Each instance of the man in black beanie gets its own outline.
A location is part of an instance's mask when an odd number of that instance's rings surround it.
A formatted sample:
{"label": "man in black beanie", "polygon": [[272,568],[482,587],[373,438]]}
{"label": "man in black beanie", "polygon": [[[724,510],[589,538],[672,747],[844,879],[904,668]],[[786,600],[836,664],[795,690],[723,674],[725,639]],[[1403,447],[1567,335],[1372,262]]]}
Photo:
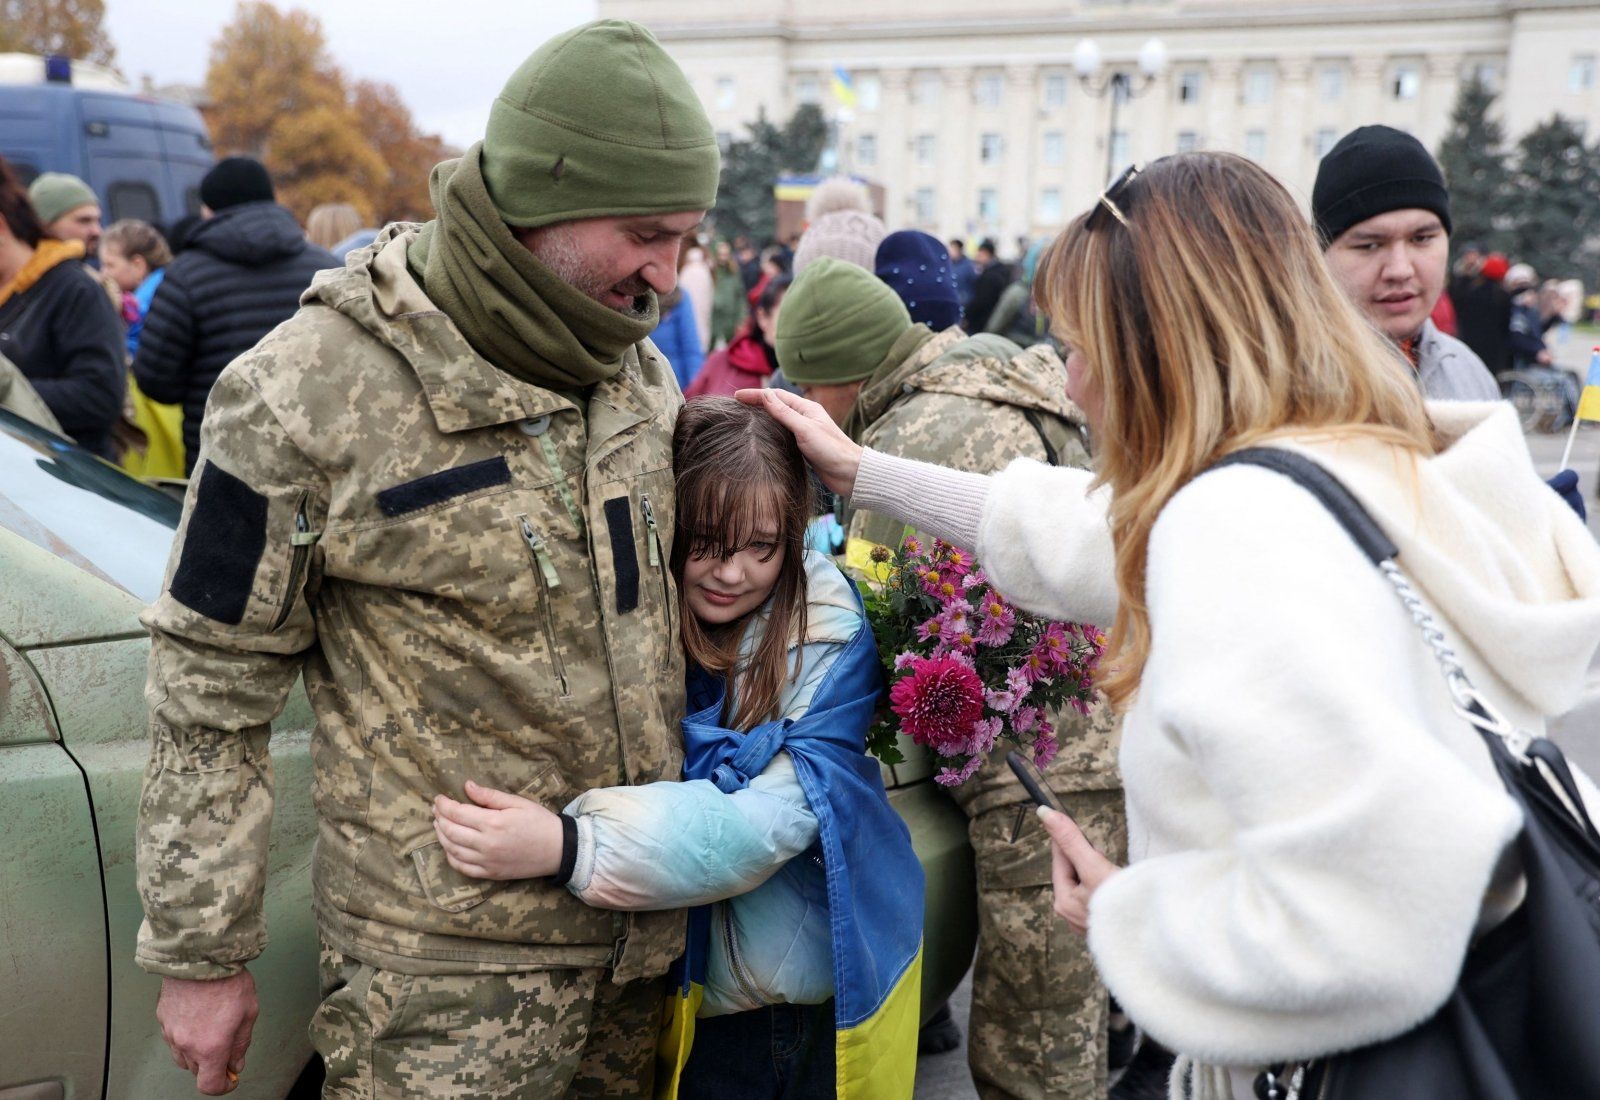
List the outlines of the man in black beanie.
{"label": "man in black beanie", "polygon": [[1450,222],[1449,194],[1436,161],[1415,137],[1387,126],[1373,125],[1356,129],[1339,141],[1320,163],[1312,198],[1313,215],[1329,268],[1350,299],[1399,346],[1415,369],[1423,391],[1431,399],[1499,400],[1499,387],[1480,359],[1463,343],[1438,331],[1429,318],[1446,284]]}
{"label": "man in black beanie", "polygon": [[182,404],[186,469],[192,470],[199,445],[201,422],[211,388],[223,368],[295,312],[316,271],[340,265],[325,249],[309,244],[291,212],[276,202],[270,175],[258,159],[233,155],[218,162],[202,179],[199,190],[205,220],[194,227],[181,254],[170,264],[148,312],[133,370],[141,390],[156,402]]}

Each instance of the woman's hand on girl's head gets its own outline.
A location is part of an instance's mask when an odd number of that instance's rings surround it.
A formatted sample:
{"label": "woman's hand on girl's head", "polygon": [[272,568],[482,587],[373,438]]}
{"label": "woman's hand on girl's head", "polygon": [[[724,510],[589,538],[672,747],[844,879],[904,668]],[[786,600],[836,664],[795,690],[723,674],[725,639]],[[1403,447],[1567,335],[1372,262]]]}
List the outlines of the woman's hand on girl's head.
{"label": "woman's hand on girl's head", "polygon": [[852,493],[859,469],[863,448],[852,441],[837,425],[821,405],[781,389],[740,389],[735,395],[742,403],[763,408],[794,435],[801,452],[827,487],[834,492],[847,496]]}
{"label": "woman's hand on girl's head", "polygon": [[1051,841],[1054,910],[1080,935],[1087,935],[1090,899],[1101,884],[1121,869],[1090,844],[1070,815],[1041,807],[1039,815]]}
{"label": "woman's hand on girl's head", "polygon": [[435,831],[449,864],[460,873],[479,879],[506,880],[552,876],[560,870],[564,832],[558,815],[533,801],[468,781],[465,791],[476,805],[459,802],[442,795],[433,801]]}

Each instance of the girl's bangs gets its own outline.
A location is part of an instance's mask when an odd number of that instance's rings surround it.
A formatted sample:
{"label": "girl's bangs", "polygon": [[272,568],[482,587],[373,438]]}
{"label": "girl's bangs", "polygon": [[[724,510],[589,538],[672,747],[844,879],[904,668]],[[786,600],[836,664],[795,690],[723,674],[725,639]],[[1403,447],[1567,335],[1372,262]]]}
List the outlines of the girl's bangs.
{"label": "girl's bangs", "polygon": [[772,534],[773,550],[761,558],[768,561],[785,541],[787,509],[784,490],[769,481],[736,481],[723,478],[705,477],[680,486],[678,501],[678,522],[688,542],[688,555],[695,558],[728,558],[754,543],[767,540],[762,537],[769,530]]}

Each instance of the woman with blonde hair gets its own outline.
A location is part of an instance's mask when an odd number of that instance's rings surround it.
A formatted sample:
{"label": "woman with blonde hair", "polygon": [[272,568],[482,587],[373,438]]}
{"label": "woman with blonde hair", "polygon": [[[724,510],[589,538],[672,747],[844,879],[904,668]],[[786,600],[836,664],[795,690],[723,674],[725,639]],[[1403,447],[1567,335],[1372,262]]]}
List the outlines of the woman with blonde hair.
{"label": "woman with blonde hair", "polygon": [[353,205],[346,203],[322,203],[313,208],[307,220],[305,234],[308,242],[331,251],[363,226],[360,214]]}
{"label": "woman with blonde hair", "polygon": [[1326,270],[1309,226],[1282,185],[1243,157],[1206,153],[1171,157],[1126,175],[1057,239],[1042,263],[1035,294],[1068,349],[1069,392],[1091,421],[1099,468],[1094,474],[1021,461],[990,478],[897,459],[851,445],[818,406],[772,390],[744,393],[789,426],[824,481],[854,501],[973,550],[995,585],[1022,605],[1057,618],[1112,624],[1101,687],[1124,716],[1121,762],[1128,803],[1131,866],[1118,869],[1092,850],[1063,815],[1044,815],[1057,842],[1057,911],[1082,931],[1108,987],[1136,1022],[1183,1056],[1173,1090],[1207,1098],[1285,1095],[1267,1067],[1315,1059],[1403,1034],[1436,1012],[1455,988],[1470,942],[1515,911],[1525,886],[1512,842],[1522,821],[1475,729],[1459,717],[1431,651],[1389,583],[1315,497],[1281,474],[1252,465],[1213,466],[1243,448],[1282,448],[1311,458],[1342,481],[1378,522],[1472,681],[1514,724],[1533,732],[1574,704],[1600,637],[1600,549],[1574,514],[1538,478],[1509,405],[1458,403],[1426,406],[1406,365],[1344,298]]}

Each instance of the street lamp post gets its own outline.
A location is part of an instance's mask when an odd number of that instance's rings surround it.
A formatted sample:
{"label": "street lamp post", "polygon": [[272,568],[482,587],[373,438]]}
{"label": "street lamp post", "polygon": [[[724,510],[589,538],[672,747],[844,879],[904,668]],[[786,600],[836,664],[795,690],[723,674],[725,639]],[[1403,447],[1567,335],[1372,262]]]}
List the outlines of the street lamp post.
{"label": "street lamp post", "polygon": [[1166,66],[1167,51],[1163,42],[1156,38],[1148,39],[1140,49],[1137,60],[1140,78],[1136,85],[1129,73],[1119,70],[1101,78],[1102,56],[1099,47],[1092,39],[1079,40],[1073,54],[1074,68],[1083,89],[1098,99],[1110,95],[1110,128],[1107,136],[1106,183],[1110,183],[1115,171],[1115,143],[1119,113],[1123,103],[1147,91]]}

